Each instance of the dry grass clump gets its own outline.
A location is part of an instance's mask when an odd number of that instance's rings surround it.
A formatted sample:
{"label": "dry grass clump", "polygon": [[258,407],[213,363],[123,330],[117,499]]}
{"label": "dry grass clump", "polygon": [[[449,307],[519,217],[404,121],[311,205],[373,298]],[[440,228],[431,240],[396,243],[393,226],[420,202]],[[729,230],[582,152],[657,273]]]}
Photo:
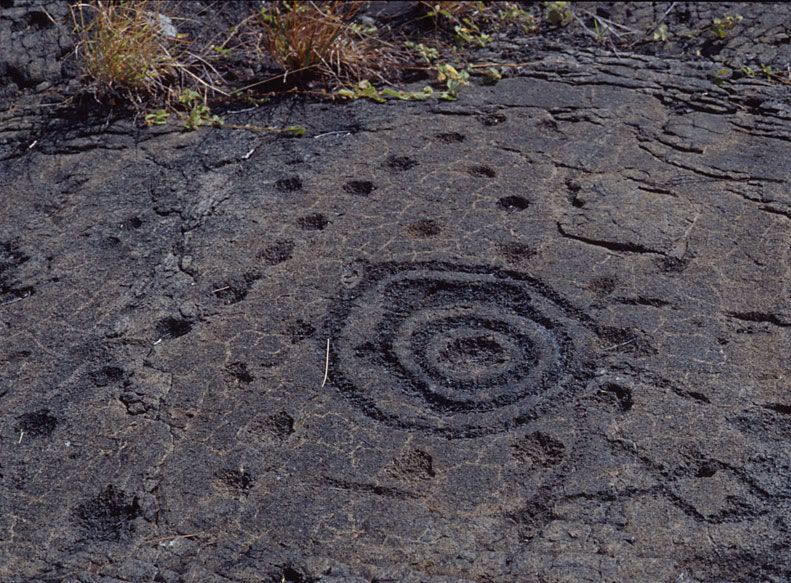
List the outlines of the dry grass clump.
{"label": "dry grass clump", "polygon": [[[222,125],[225,121],[209,109],[218,103],[226,107],[237,101],[260,103],[260,97],[289,91],[345,99],[397,100],[456,99],[460,88],[469,83],[470,75],[478,74],[495,83],[503,74],[490,64],[456,66],[466,47],[483,47],[493,39],[488,33],[498,27],[519,25],[526,31],[535,29],[535,19],[516,3],[421,1],[397,17],[374,19],[363,14],[367,3],[338,0],[278,0],[256,3],[253,14],[234,8],[233,13],[239,22],[229,30],[224,43],[213,44],[220,35],[192,41],[177,31],[174,20],[187,31],[197,29],[192,19],[167,17],[160,11],[167,0],[78,0],[72,7],[76,31],[79,35],[76,53],[97,97],[133,105],[148,125],[163,125],[174,119],[182,121],[187,129]],[[398,91],[392,84],[434,78],[444,90],[435,95],[431,86],[417,91]],[[190,3],[167,3],[178,15],[190,14]],[[237,87],[228,88],[216,65]],[[447,45],[451,33],[456,45]],[[227,99],[214,101],[218,94]]]}
{"label": "dry grass clump", "polygon": [[155,95],[166,90],[168,82],[175,77],[177,62],[168,47],[158,17],[159,12],[147,1],[120,3],[98,0],[91,2],[76,4],[73,9],[74,17],[80,32],[80,41],[77,48],[87,75],[95,81],[97,92],[106,93],[123,92],[137,100],[146,95]]}
{"label": "dry grass clump", "polygon": [[177,99],[184,88],[201,85],[206,91],[222,92],[210,82],[216,72],[206,61],[188,51],[188,41],[176,32],[170,20],[161,13],[159,0],[89,0],[72,5],[73,19],[80,38],[76,50],[87,76],[92,80],[95,93],[102,95],[119,95],[137,104],[154,100],[169,102]]}
{"label": "dry grass clump", "polygon": [[261,11],[261,24],[263,28],[262,48],[284,71],[285,76],[293,76],[296,82],[320,78],[333,80],[342,83],[373,77],[381,79],[389,66],[395,66],[396,58],[387,46],[354,20],[364,3],[335,0],[321,2],[292,0],[268,3]]}

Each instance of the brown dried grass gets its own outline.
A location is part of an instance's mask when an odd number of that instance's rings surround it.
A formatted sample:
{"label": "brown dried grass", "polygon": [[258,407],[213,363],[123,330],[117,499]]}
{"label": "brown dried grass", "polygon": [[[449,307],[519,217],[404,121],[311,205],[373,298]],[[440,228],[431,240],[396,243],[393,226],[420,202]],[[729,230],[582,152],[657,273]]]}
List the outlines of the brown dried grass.
{"label": "brown dried grass", "polygon": [[362,6],[361,3],[336,0],[320,2],[294,0],[283,2],[272,2],[261,14],[261,23],[263,27],[263,49],[284,71],[284,76],[293,76],[296,81],[307,81],[319,78],[344,83],[371,77],[384,79],[388,66],[395,67],[397,62],[395,55],[386,44],[364,32],[352,22]]}
{"label": "brown dried grass", "polygon": [[206,60],[189,52],[189,42],[183,38],[166,36],[163,31],[160,0],[130,0],[123,2],[111,0],[89,0],[72,5],[72,15],[79,37],[76,53],[85,73],[92,80],[94,92],[101,95],[120,95],[139,105],[148,100],[173,101],[187,87],[200,87],[205,92],[225,93],[214,84],[220,80],[219,75]]}

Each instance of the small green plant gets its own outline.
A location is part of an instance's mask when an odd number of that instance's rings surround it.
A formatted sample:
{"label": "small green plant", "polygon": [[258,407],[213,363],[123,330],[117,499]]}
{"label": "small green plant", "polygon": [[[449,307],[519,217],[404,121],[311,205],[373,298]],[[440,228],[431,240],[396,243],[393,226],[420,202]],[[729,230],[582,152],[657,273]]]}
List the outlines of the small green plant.
{"label": "small green plant", "polygon": [[480,31],[480,29],[472,20],[465,18],[462,23],[454,26],[455,37],[457,42],[460,44],[468,44],[475,45],[479,47],[483,47],[490,43],[493,38],[489,35]]}
{"label": "small green plant", "polygon": [[303,126],[297,125],[291,125],[283,128],[283,133],[291,137],[300,137],[304,136],[308,129]]}
{"label": "small green plant", "polygon": [[665,42],[668,40],[669,36],[668,28],[666,24],[662,23],[656,29],[653,33],[652,37],[653,41],[658,42]]}
{"label": "small green plant", "polygon": [[406,101],[421,101],[429,99],[433,96],[433,89],[427,85],[421,91],[411,92],[398,91],[390,88],[386,88],[381,91],[381,94],[386,97],[390,97],[394,99]]}
{"label": "small green plant", "polygon": [[498,83],[502,78],[502,74],[498,68],[494,67],[489,67],[480,72],[483,77],[483,85],[494,85]]}
{"label": "small green plant", "polygon": [[[767,81],[787,84],[791,83],[791,69],[787,72],[777,71],[770,65],[761,63],[756,67],[745,65],[738,66],[737,72],[737,76],[746,77],[752,79],[756,78],[759,74],[766,78]],[[729,65],[731,66],[736,67],[736,65]]]}
{"label": "small green plant", "polygon": [[610,30],[609,26],[603,22],[600,25],[600,21],[597,17],[593,19],[594,30],[594,34],[597,42],[603,43],[609,38]]}
{"label": "small green plant", "polygon": [[213,45],[211,48],[217,55],[220,58],[229,58],[231,55],[231,49],[223,46],[219,46]]}
{"label": "small green plant", "polygon": [[360,36],[371,36],[377,34],[378,30],[374,24],[367,24],[363,23],[353,22],[348,25],[350,31]]}
{"label": "small green plant", "polygon": [[722,68],[715,71],[714,76],[714,82],[717,86],[722,87],[725,83],[727,81],[731,79],[733,74],[733,70],[726,68]]}
{"label": "small green plant", "polygon": [[430,64],[439,58],[439,52],[436,48],[427,46],[427,45],[420,43],[415,43],[411,41],[406,41],[405,46],[416,53],[425,64]]}
{"label": "small green plant", "polygon": [[180,94],[178,99],[179,103],[186,108],[186,112],[182,117],[185,128],[191,131],[205,125],[210,125],[216,127],[221,127],[224,122],[223,118],[216,115],[212,115],[210,109],[198,92],[190,89],[186,89]]}
{"label": "small green plant", "polygon": [[730,31],[734,29],[738,23],[742,21],[743,17],[738,14],[733,15],[727,14],[720,18],[714,18],[710,26],[710,29],[714,36],[720,40],[726,39]]}
{"label": "small green plant", "polygon": [[412,92],[400,91],[390,88],[386,88],[380,91],[373,86],[369,80],[362,80],[353,86],[340,89],[335,92],[335,95],[348,99],[353,100],[364,98],[368,99],[377,103],[384,103],[389,98],[406,101],[427,100],[433,96],[433,88],[426,86],[420,91]]}
{"label": "small green plant", "polygon": [[537,33],[539,27],[535,18],[528,12],[522,8],[517,3],[511,2],[505,2],[500,5],[498,17],[501,22],[508,24],[515,24],[521,27],[524,33],[529,34]]}
{"label": "small green plant", "polygon": [[548,22],[555,26],[566,26],[572,22],[574,15],[570,7],[570,3],[563,1],[555,1],[553,2],[545,2],[545,17]]}
{"label": "small green plant", "polygon": [[170,112],[164,109],[160,109],[153,112],[146,114],[144,119],[147,126],[156,126],[165,125],[168,121],[170,117]]}
{"label": "small green plant", "polygon": [[369,80],[365,79],[360,81],[356,84],[350,87],[343,88],[335,91],[335,95],[352,100],[366,98],[378,103],[384,103],[386,100],[372,84]]}
{"label": "small green plant", "polygon": [[478,22],[489,18],[489,13],[486,3],[477,1],[441,1],[439,2],[421,2],[426,12],[426,16],[433,19],[438,26],[442,26],[447,28],[452,27],[457,44],[468,44],[482,47],[492,41],[491,36],[481,31]]}
{"label": "small green plant", "polygon": [[441,83],[445,84],[446,90],[439,95],[439,99],[447,101],[455,101],[458,97],[459,92],[462,86],[469,85],[469,72],[465,70],[459,71],[451,65],[446,63],[440,63],[437,68],[437,80]]}
{"label": "small green plant", "polygon": [[465,17],[469,18],[477,14],[483,13],[486,9],[485,3],[481,1],[425,1],[421,2],[426,10],[426,15],[436,21],[445,20],[454,23],[458,23]]}

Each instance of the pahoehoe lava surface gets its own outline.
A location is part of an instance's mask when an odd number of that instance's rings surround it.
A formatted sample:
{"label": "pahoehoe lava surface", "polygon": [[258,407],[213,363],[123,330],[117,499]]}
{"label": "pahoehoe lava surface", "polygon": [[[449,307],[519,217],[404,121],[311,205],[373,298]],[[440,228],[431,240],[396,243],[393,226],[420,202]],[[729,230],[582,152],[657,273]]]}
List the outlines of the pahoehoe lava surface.
{"label": "pahoehoe lava surface", "polygon": [[[288,97],[252,111],[227,112],[229,124],[307,125],[308,136],[294,140],[231,129],[184,132],[174,127],[144,129],[106,111],[60,111],[37,84],[69,74],[46,58],[67,48],[66,33],[29,2],[0,2],[0,31],[34,31],[37,41],[0,55],[0,75],[29,92],[11,100],[0,90],[0,576],[1,582],[459,582],[589,581],[782,582],[791,580],[791,401],[789,396],[791,199],[788,188],[789,88],[757,77],[714,83],[715,62],[688,59],[671,44],[663,57],[535,39],[522,42],[496,38],[479,56],[531,63],[494,86],[466,86],[455,103],[317,103]],[[788,7],[740,5],[745,34],[701,47],[736,59],[748,53],[782,71],[787,60]],[[672,31],[681,15],[720,15],[735,8],[681,3],[668,16]],[[667,8],[636,3],[632,26],[643,29]],[[49,1],[45,10],[56,22],[68,16],[64,7]]]}

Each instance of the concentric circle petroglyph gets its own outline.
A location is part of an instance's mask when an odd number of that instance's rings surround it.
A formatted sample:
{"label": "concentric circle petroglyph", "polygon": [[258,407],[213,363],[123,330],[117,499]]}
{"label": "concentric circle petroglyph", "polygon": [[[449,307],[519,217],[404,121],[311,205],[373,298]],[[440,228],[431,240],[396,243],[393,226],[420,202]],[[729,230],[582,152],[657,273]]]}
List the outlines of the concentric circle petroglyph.
{"label": "concentric circle petroglyph", "polygon": [[586,318],[544,284],[527,275],[503,270],[432,262],[424,263],[387,263],[367,266],[359,284],[346,292],[332,311],[329,333],[332,339],[331,379],[334,386],[369,416],[398,428],[421,429],[448,437],[471,437],[505,431],[529,421],[551,406],[564,402],[589,375],[590,367],[586,357],[591,336]]}

